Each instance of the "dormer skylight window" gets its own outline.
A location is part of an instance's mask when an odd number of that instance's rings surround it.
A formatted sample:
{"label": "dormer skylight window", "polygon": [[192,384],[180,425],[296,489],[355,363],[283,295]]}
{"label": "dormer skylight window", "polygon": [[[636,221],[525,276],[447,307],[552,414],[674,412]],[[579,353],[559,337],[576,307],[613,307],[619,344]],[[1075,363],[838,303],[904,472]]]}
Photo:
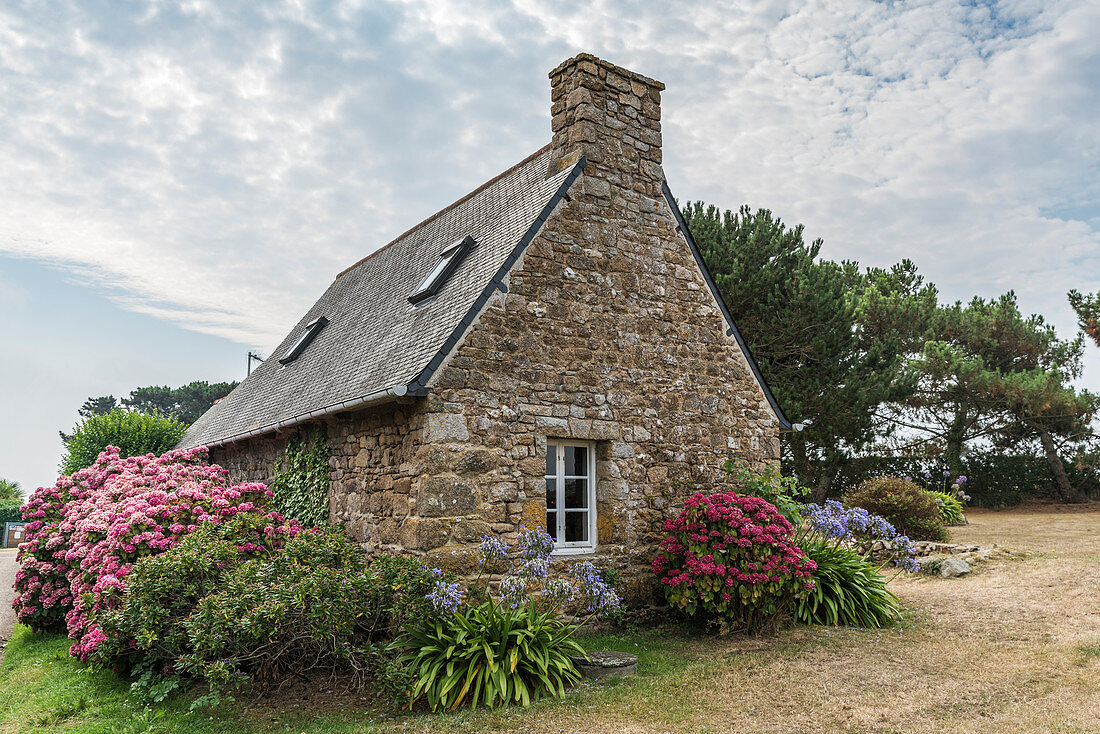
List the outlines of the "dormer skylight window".
{"label": "dormer skylight window", "polygon": [[320,331],[330,322],[325,316],[320,316],[306,326],[303,332],[299,338],[293,345],[279,360],[281,364],[286,365],[298,358],[315,338]]}
{"label": "dormer skylight window", "polygon": [[476,243],[474,239],[468,236],[444,249],[431,269],[408,297],[410,303],[417,303],[434,295],[438,292],[464,256]]}

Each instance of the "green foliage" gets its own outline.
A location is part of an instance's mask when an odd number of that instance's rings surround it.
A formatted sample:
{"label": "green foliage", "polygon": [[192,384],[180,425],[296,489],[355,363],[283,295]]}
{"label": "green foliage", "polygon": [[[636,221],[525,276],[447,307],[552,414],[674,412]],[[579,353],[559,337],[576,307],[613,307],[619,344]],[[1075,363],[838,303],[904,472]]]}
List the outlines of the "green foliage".
{"label": "green foliage", "polygon": [[926,490],[936,500],[939,507],[941,523],[946,526],[958,526],[964,524],[963,506],[959,499],[953,495],[944,492],[933,490]]}
{"label": "green foliage", "polygon": [[[175,418],[188,425],[193,423],[219,399],[226,396],[237,386],[237,382],[208,383],[204,381],[195,381],[177,388],[162,386],[140,387],[132,390],[128,397],[122,399],[121,406],[131,410],[149,413],[157,413]],[[83,417],[106,414],[120,406],[118,400],[112,395],[88,398],[77,412]]]}
{"label": "green foliage", "polygon": [[1100,400],[1086,391],[1076,392],[1069,383],[1080,376],[1083,339],[1060,341],[1053,327],[1038,315],[1023,316],[1018,307],[1014,292],[992,299],[974,298],[967,304],[957,303],[937,309],[931,337],[913,363],[922,375],[916,392],[889,412],[889,417],[924,435],[917,440],[908,442],[907,448],[923,447],[930,453],[938,453],[953,473],[963,474],[963,457],[968,444],[978,439],[989,439],[1000,449],[1017,448],[1021,443],[1038,443],[1063,501],[1079,501],[1075,488],[1069,483],[1055,439],[1083,440],[1089,436],[1088,423],[1100,408]]}
{"label": "green foliage", "polygon": [[[119,596],[118,606],[103,617],[101,627],[107,639],[96,649],[93,661],[104,666],[136,670],[171,668],[179,658],[193,650],[186,623],[199,601],[221,586],[226,575],[247,559],[272,553],[283,537],[273,538],[263,532],[270,520],[250,513],[241,513],[223,525],[205,524],[164,553],[147,557],[136,563],[128,576],[127,592]],[[244,553],[239,549],[250,543],[253,549]],[[129,640],[135,640],[135,646],[128,645]]]}
{"label": "green foliage", "polygon": [[356,640],[370,636],[366,623],[372,612],[369,603],[375,579],[368,571],[358,547],[335,529],[299,533],[274,554],[245,562],[224,576],[218,587],[199,600],[184,624],[194,652],[179,659],[180,670],[207,680],[214,689],[229,689],[248,679],[265,687],[288,675],[300,675],[317,668],[357,667]]}
{"label": "green foliage", "polygon": [[381,689],[408,691],[407,671],[394,664],[395,654],[381,647],[400,626],[431,617],[432,612],[425,598],[438,578],[415,559],[380,555],[369,563],[355,544],[332,527],[301,532],[288,540],[270,532],[263,517],[243,514],[222,526],[205,525],[165,553],[141,559],[128,575],[128,589],[101,621],[106,640],[96,649],[95,664],[134,672],[135,693],[149,700],[172,692],[181,673],[210,683],[212,703],[239,685],[257,684],[262,688],[288,676],[300,676],[316,669],[346,668],[361,676],[373,676]]}
{"label": "green foliage", "polygon": [[295,519],[308,527],[322,526],[328,522],[329,452],[326,435],[323,427],[318,427],[308,441],[301,434],[290,440],[284,454],[276,463],[275,475],[269,487],[274,493],[274,507],[288,519]]}
{"label": "green foliage", "polygon": [[885,518],[901,533],[915,540],[947,541],[947,535],[940,518],[940,511],[931,494],[912,481],[890,475],[869,478],[844,496],[846,505],[860,507]]}
{"label": "green foliage", "polygon": [[689,204],[682,213],[722,295],[768,383],[790,420],[807,424],[803,431],[783,435],[784,451],[801,481],[817,486],[823,497],[836,471],[854,452],[880,435],[883,428],[875,423],[875,410],[883,401],[900,399],[915,387],[915,377],[905,369],[904,356],[922,329],[936,301],[935,288],[924,285],[911,262],[904,262],[888,270],[872,269],[862,273],[855,262],[836,263],[819,259],[822,240],[805,244],[802,225],[790,229],[766,210],[752,211],[746,206],[735,213],[697,202]]}
{"label": "green foliage", "polygon": [[809,624],[840,625],[867,628],[891,627],[900,617],[897,597],[886,588],[886,581],[873,564],[857,551],[848,546],[835,544],[821,538],[802,545],[802,550],[818,565],[813,574],[815,585],[807,597],[796,601],[794,615],[796,621]]}
{"label": "green foliage", "polygon": [[742,494],[762,498],[774,506],[786,519],[795,524],[801,521],[801,506],[811,493],[809,489],[802,487],[795,478],[782,475],[776,467],[768,466],[761,472],[750,468],[738,460],[727,459],[724,465],[724,469],[728,475],[741,485],[743,489]]}
{"label": "green foliage", "polygon": [[0,507],[15,506],[17,507],[23,504],[23,499],[19,483],[18,482],[0,478]]}
{"label": "green foliage", "polygon": [[[967,476],[966,493],[972,497],[968,505],[990,508],[1014,507],[1025,499],[1058,499],[1058,494],[1053,482],[1048,462],[1043,458],[1031,455],[987,451],[968,453],[963,459],[963,473]],[[896,457],[866,456],[855,459],[839,473],[835,485],[836,494],[843,494],[857,486],[868,477],[889,474],[911,478],[926,489],[942,488],[943,463],[924,457]],[[1066,470],[1070,482],[1086,496],[1100,497],[1100,477],[1097,470],[1100,456],[1084,451],[1066,461]],[[932,474],[932,480],[926,480],[923,475],[926,470]]]}
{"label": "green foliage", "polygon": [[78,415],[85,418],[97,415],[104,415],[119,407],[117,399],[112,395],[107,396],[93,397],[88,397],[78,410]]}
{"label": "green foliage", "polygon": [[158,456],[173,448],[183,435],[187,427],[177,419],[154,414],[115,409],[106,414],[91,416],[78,423],[73,433],[64,439],[65,449],[59,468],[61,474],[68,475],[92,465],[100,453],[109,445],[120,447],[120,457],[140,456],[151,453]]}
{"label": "green foliage", "polygon": [[480,605],[438,617],[434,623],[414,628],[403,643],[409,650],[401,660],[418,674],[409,705],[423,698],[433,711],[457,708],[464,703],[474,706],[480,703],[491,707],[498,704],[519,703],[525,706],[543,697],[564,698],[566,688],[576,684],[581,678],[570,656],[585,651],[572,637],[575,628],[558,619],[556,611],[538,612],[532,604],[513,609],[490,600]]}
{"label": "green foliage", "polygon": [[15,481],[0,478],[0,531],[2,531],[2,525],[6,522],[19,522],[23,519],[20,509],[24,502],[19,483]]}
{"label": "green foliage", "polygon": [[1082,294],[1075,290],[1071,290],[1067,295],[1070,303],[1078,316],[1080,328],[1100,347],[1100,292],[1093,294]]}

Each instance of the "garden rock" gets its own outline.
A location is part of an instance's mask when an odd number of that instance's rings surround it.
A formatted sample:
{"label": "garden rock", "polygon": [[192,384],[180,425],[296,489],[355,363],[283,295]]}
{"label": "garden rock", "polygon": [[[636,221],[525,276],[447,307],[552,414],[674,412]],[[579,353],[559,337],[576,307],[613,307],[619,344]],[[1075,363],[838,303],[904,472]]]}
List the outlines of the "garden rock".
{"label": "garden rock", "polygon": [[582,655],[572,655],[572,660],[578,669],[587,677],[598,680],[603,680],[618,677],[628,677],[636,674],[637,657],[633,654],[614,651],[597,651]]}
{"label": "garden rock", "polygon": [[970,573],[971,567],[966,561],[956,557],[948,557],[943,559],[939,565],[939,572],[942,577],[947,578],[952,578],[964,575]]}
{"label": "garden rock", "polygon": [[917,557],[916,561],[919,572],[923,573],[932,574],[937,573],[944,558],[941,556],[928,556]]}

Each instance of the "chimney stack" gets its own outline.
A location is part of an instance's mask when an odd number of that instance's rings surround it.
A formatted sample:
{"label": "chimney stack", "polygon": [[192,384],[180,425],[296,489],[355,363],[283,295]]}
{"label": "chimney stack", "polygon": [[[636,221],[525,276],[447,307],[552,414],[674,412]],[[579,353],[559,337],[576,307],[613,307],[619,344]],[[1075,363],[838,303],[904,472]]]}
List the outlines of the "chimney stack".
{"label": "chimney stack", "polygon": [[575,162],[582,154],[587,160],[585,175],[606,180],[608,184],[655,198],[660,196],[663,178],[661,145],[660,96],[664,84],[584,52],[558,65],[551,73],[552,157],[550,168],[552,174]]}

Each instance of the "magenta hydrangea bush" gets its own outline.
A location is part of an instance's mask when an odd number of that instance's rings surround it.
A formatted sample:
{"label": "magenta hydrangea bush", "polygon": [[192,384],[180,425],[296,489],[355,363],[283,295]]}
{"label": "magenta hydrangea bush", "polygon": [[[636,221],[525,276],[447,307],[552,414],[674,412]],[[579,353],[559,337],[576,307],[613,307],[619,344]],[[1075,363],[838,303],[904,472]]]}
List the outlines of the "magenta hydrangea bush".
{"label": "magenta hydrangea bush", "polygon": [[[206,463],[206,448],[170,451],[162,456],[120,457],[117,447],[108,447],[91,467],[60,478],[53,487],[38,489],[23,509],[27,536],[18,553],[22,569],[17,574],[14,606],[19,620],[37,630],[65,628],[73,642],[70,653],[86,661],[105,637],[96,619],[115,604],[133,564],[145,557],[165,552],[204,523],[220,524],[241,513],[253,513],[266,519],[272,533],[294,535],[299,529],[269,507],[272,492],[259,482],[231,486],[224,468]],[[246,543],[239,550],[250,552]]]}
{"label": "magenta hydrangea bush", "polygon": [[690,616],[703,618],[732,629],[760,629],[774,623],[789,607],[794,600],[804,597],[813,586],[812,575],[817,566],[793,542],[794,527],[772,504],[758,497],[742,496],[732,493],[696,494],[688,499],[684,511],[677,517],[666,520],[663,530],[669,535],[659,544],[660,551],[652,564],[669,604]]}

